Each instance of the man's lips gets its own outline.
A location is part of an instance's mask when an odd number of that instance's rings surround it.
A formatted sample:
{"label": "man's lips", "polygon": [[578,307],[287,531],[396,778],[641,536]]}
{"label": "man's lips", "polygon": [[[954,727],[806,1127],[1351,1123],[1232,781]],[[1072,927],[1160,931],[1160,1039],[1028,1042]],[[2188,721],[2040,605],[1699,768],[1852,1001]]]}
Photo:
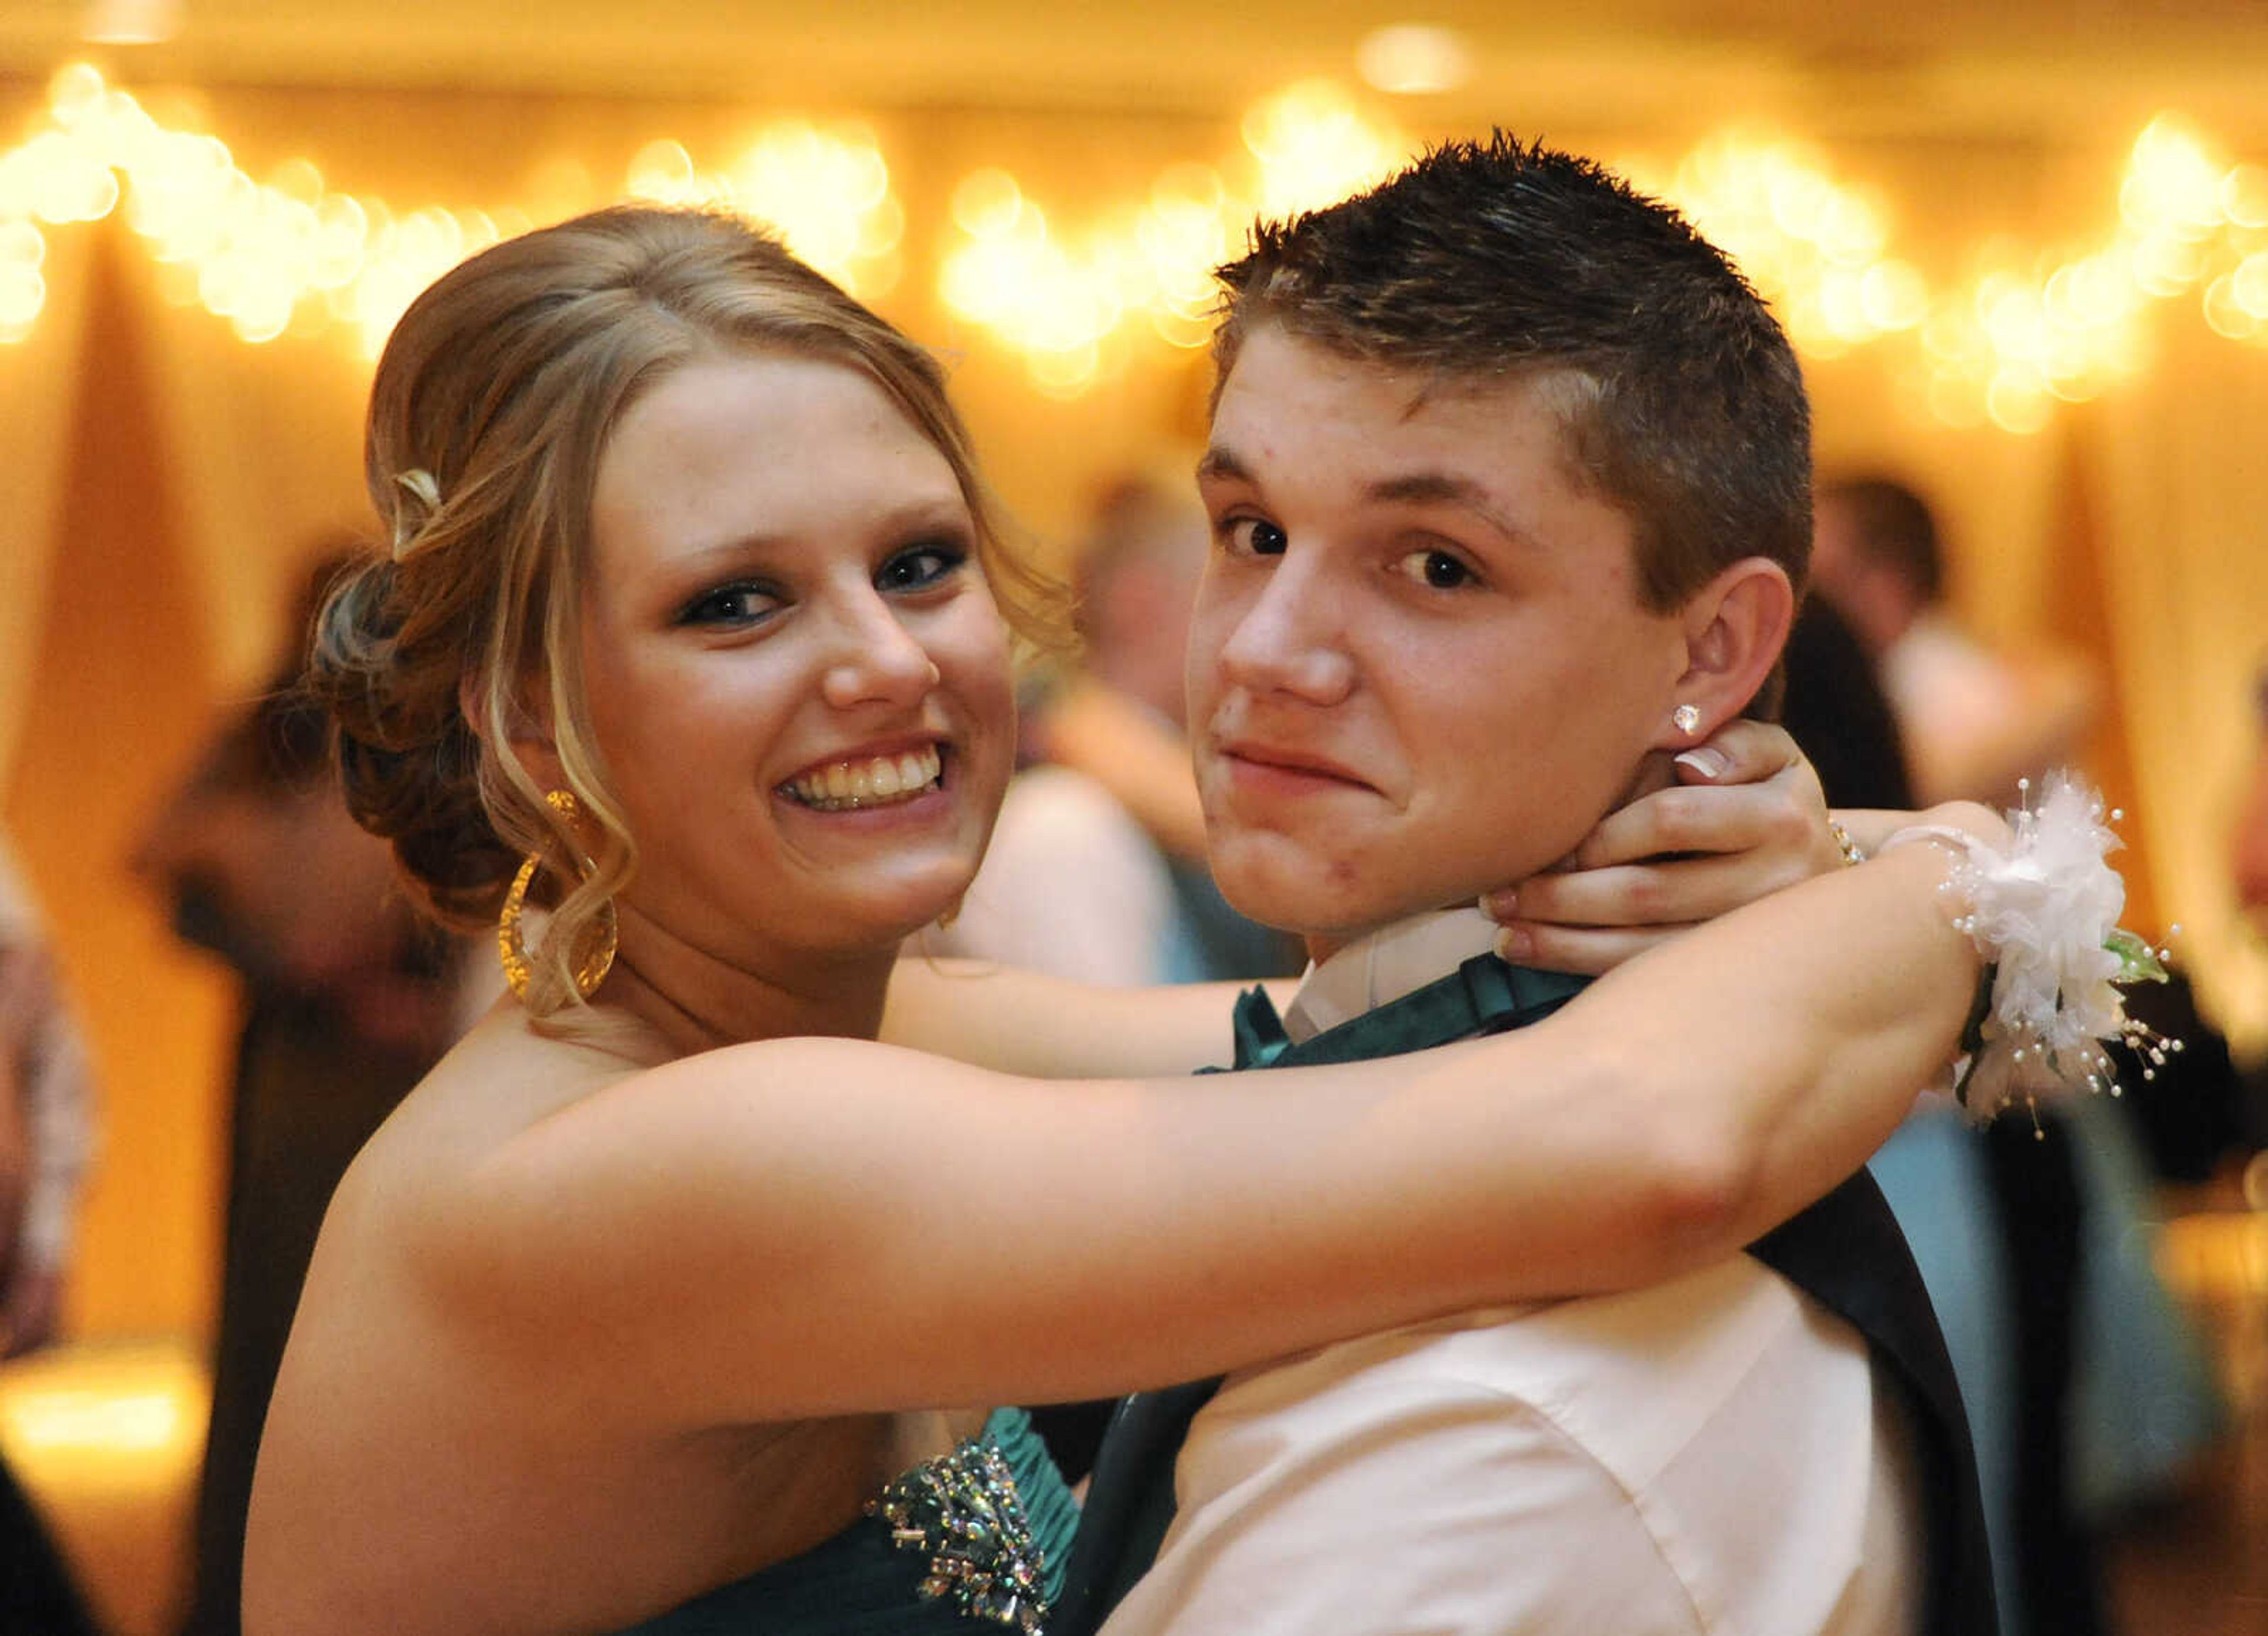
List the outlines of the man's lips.
{"label": "man's lips", "polygon": [[1375,787],[1348,767],[1318,753],[1301,748],[1240,740],[1225,741],[1217,746],[1219,756],[1228,763],[1232,775],[1282,787],[1345,787],[1375,792]]}

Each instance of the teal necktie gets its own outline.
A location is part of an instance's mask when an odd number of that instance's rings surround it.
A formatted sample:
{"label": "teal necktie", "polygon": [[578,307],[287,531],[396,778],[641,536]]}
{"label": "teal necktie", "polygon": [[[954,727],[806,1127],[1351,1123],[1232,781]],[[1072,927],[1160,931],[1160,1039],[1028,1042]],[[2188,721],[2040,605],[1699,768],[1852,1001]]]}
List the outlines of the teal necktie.
{"label": "teal necktie", "polygon": [[1263,988],[1256,987],[1239,994],[1233,1018],[1236,1069],[1318,1065],[1391,1057],[1538,1021],[1571,1000],[1591,979],[1513,965],[1491,953],[1466,960],[1454,973],[1294,1045]]}
{"label": "teal necktie", "polygon": [[[1090,1636],[1152,1561],[1176,1510],[1172,1477],[1175,1455],[1190,1421],[1220,1384],[1217,1379],[1133,1396],[1121,1403],[1099,1456],[1066,1577],[1066,1590],[1050,1624],[1064,1636]],[[1468,960],[1449,976],[1294,1045],[1263,988],[1240,994],[1233,1013],[1236,1068],[1314,1065],[1389,1057],[1539,1021],[1575,997],[1590,979],[1513,966],[1490,954]]]}

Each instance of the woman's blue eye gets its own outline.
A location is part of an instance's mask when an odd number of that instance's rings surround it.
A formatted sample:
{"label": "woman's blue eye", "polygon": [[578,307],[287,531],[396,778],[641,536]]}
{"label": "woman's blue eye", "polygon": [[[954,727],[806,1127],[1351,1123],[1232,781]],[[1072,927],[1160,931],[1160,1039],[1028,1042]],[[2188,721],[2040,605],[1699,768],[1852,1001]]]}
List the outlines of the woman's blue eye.
{"label": "woman's blue eye", "polygon": [[875,578],[877,588],[886,591],[908,591],[924,589],[948,577],[967,561],[968,549],[959,545],[941,542],[921,545],[899,552],[886,562]]}
{"label": "woman's blue eye", "polygon": [[741,583],[716,587],[695,599],[680,613],[681,624],[742,624],[754,623],[777,610],[782,601],[771,589],[759,584]]}

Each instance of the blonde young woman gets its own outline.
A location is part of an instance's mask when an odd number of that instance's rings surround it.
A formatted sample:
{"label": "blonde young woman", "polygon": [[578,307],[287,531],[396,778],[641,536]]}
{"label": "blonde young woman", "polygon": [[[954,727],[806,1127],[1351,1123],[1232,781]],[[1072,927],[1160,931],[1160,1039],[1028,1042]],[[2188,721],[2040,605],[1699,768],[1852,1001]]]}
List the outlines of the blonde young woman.
{"label": "blonde young woman", "polygon": [[[1034,1630],[1072,1510],[1022,1417],[954,1406],[1079,1398],[1194,1376],[1435,1313],[1652,1279],[1741,1245],[1855,1168],[1954,1045],[1977,966],[1934,898],[1946,859],[1924,845],[1795,888],[1663,945],[1533,1029],[1398,1063],[1188,1080],[1223,1053],[1218,992],[1112,996],[895,960],[901,938],[952,910],[979,862],[1012,755],[1009,624],[1030,625],[1037,587],[1003,549],[934,364],[887,326],[746,226],[715,217],[622,210],[527,235],[460,266],[411,307],[379,366],[367,472],[396,549],[341,588],[321,623],[314,676],[336,713],[350,800],[437,912],[506,920],[508,962],[522,982],[405,1102],[348,1174],[328,1218],[270,1413],[251,1517],[244,1610],[250,1632],[944,1632],[971,1616]],[[554,905],[543,938],[519,914],[521,891]],[[1619,845],[1659,851],[1627,814]]]}

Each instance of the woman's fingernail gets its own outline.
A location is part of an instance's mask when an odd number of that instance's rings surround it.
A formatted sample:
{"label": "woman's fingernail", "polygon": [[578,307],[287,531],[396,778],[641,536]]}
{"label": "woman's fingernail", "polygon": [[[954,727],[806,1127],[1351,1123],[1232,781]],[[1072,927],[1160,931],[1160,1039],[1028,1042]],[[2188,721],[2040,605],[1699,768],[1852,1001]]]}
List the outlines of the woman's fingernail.
{"label": "woman's fingernail", "polygon": [[1482,912],[1492,919],[1503,921],[1514,917],[1517,914],[1519,893],[1517,888],[1506,888],[1484,894],[1478,900],[1478,906]]}
{"label": "woman's fingernail", "polygon": [[1507,927],[1498,934],[1494,948],[1499,957],[1508,961],[1517,961],[1526,958],[1534,952],[1534,938],[1525,928]]}
{"label": "woman's fingernail", "polygon": [[1689,749],[1675,757],[1675,762],[1689,767],[1704,778],[1712,780],[1721,776],[1730,765],[1729,758],[1721,752],[1705,746]]}

